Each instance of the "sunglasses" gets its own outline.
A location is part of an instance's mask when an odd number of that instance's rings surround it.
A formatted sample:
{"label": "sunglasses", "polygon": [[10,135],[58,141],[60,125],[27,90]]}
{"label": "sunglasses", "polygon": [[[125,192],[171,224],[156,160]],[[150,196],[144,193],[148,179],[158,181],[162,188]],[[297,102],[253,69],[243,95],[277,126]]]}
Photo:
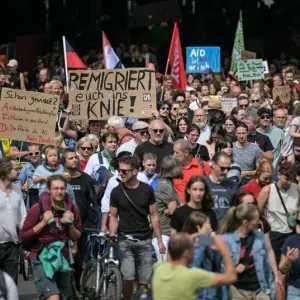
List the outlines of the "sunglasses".
{"label": "sunglasses", "polygon": [[259,100],[251,100],[252,103],[259,103],[261,101]]}
{"label": "sunglasses", "polygon": [[34,152],[29,152],[28,155],[29,157],[34,156],[39,156],[40,154],[40,152],[38,151]]}
{"label": "sunglasses", "polygon": [[261,116],[260,119],[270,119],[272,117],[269,115],[263,115],[265,116]]}
{"label": "sunglasses", "polygon": [[163,110],[169,110],[171,109],[167,106],[164,106],[159,109]]}
{"label": "sunglasses", "polygon": [[85,151],[88,150],[88,151],[92,150],[92,147],[81,147],[80,146],[81,150]]}
{"label": "sunglasses", "polygon": [[160,134],[164,132],[164,129],[151,129],[151,131],[157,134],[157,133],[161,133]]}
{"label": "sunglasses", "polygon": [[175,111],[176,111],[180,108],[175,107],[171,108]]}
{"label": "sunglasses", "polygon": [[226,171],[227,169],[227,171],[231,168],[229,167],[223,167],[218,164],[217,164],[221,171]]}
{"label": "sunglasses", "polygon": [[134,169],[118,169],[118,172],[121,174],[122,173],[126,175]]}
{"label": "sunglasses", "polygon": [[179,116],[188,116],[188,113],[181,113],[179,114],[177,115]]}
{"label": "sunglasses", "polygon": [[148,131],[146,130],[143,130],[139,131],[135,131],[141,135],[147,135],[148,133]]}
{"label": "sunglasses", "polygon": [[243,105],[240,105],[241,108],[246,108],[250,105],[249,104],[245,105],[247,104]]}

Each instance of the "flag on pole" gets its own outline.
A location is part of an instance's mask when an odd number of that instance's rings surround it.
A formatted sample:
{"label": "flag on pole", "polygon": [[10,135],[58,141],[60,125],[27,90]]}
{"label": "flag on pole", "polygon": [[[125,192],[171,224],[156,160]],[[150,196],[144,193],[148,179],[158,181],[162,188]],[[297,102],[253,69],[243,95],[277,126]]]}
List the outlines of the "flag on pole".
{"label": "flag on pole", "polygon": [[180,39],[177,23],[175,23],[170,47],[169,51],[168,60],[170,64],[171,68],[171,73],[173,81],[173,87],[176,89],[186,90],[186,76],[184,66],[183,57]]}
{"label": "flag on pole", "polygon": [[67,68],[74,69],[82,69],[84,70],[88,68],[86,66],[77,54],[64,37],[63,36],[64,40],[65,61],[66,59],[65,63],[67,67]]}
{"label": "flag on pole", "polygon": [[234,71],[233,72],[237,71],[237,61],[241,59],[241,55],[243,51],[245,51],[244,37],[243,32],[243,28],[242,11],[240,11],[239,19],[235,35],[235,37],[232,54],[231,64],[230,71]]}
{"label": "flag on pole", "polygon": [[102,38],[103,52],[104,58],[105,68],[108,69],[125,68],[124,67],[119,58],[114,51],[106,35],[103,30],[102,34]]}

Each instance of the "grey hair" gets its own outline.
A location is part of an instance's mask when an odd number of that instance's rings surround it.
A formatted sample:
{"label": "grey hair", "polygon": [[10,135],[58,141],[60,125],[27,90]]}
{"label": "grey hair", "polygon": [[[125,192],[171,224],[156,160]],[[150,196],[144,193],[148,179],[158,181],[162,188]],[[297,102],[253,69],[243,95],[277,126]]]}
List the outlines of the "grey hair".
{"label": "grey hair", "polygon": [[275,117],[277,111],[281,111],[285,113],[285,117],[287,117],[288,113],[286,112],[288,111],[282,108],[277,108],[279,109],[275,110],[273,114],[274,114]]}
{"label": "grey hair", "polygon": [[100,141],[98,137],[95,135],[93,134],[89,134],[85,137],[91,141],[97,143],[95,144],[99,144],[99,140]]}
{"label": "grey hair", "polygon": [[193,149],[191,144],[188,140],[182,139],[180,139],[176,141],[174,145],[180,145],[181,149],[182,152],[186,152],[187,151],[191,154]]}
{"label": "grey hair", "polygon": [[159,177],[161,178],[170,179],[181,179],[183,178],[183,174],[180,162],[178,159],[173,156],[167,156],[165,157],[164,157],[161,164],[160,169]]}
{"label": "grey hair", "polygon": [[107,125],[110,126],[120,129],[120,128],[124,128],[125,126],[125,124],[123,120],[120,116],[113,116],[109,117],[107,121]]}
{"label": "grey hair", "polygon": [[163,121],[159,119],[154,119],[156,120],[152,120],[149,125],[149,128],[152,128],[152,126],[154,123],[158,123],[162,125],[163,125],[163,126],[166,130],[166,125]]}

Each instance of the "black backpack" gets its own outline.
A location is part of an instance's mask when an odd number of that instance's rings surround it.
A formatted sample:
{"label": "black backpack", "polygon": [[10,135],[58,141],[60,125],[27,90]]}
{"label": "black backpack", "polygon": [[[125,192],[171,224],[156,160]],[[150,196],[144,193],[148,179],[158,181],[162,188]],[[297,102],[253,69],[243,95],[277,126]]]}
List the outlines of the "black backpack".
{"label": "black backpack", "polygon": [[2,299],[6,300],[7,298],[7,289],[4,275],[3,271],[0,270],[0,299]]}

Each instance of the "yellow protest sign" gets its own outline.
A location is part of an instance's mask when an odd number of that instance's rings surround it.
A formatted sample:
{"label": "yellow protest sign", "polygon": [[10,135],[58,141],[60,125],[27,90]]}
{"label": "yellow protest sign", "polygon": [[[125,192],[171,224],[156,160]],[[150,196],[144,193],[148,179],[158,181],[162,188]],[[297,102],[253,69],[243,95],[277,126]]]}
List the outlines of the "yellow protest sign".
{"label": "yellow protest sign", "polygon": [[59,101],[59,96],[50,94],[19,90],[15,89],[3,88],[2,90],[0,104],[0,137],[12,139],[20,141],[25,141],[35,143],[45,144],[52,143],[54,137]]}

